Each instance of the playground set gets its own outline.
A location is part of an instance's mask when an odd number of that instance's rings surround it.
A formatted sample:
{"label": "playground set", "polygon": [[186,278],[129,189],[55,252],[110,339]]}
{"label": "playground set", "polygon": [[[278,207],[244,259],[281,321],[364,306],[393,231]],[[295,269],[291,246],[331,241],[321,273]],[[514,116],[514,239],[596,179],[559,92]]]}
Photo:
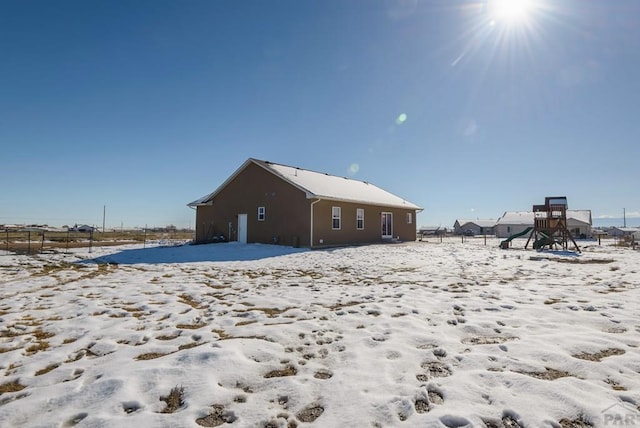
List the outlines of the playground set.
{"label": "playground set", "polygon": [[568,206],[566,197],[561,196],[559,197],[545,197],[545,205],[533,205],[534,223],[533,227],[528,227],[523,231],[510,236],[501,242],[500,247],[503,249],[508,249],[511,241],[516,238],[524,236],[529,233],[528,239],[525,245],[526,250],[531,242],[534,249],[540,251],[547,247],[550,249],[557,248],[559,245],[563,250],[567,250],[571,240],[577,252],[581,251],[571,233],[567,227],[567,212]]}

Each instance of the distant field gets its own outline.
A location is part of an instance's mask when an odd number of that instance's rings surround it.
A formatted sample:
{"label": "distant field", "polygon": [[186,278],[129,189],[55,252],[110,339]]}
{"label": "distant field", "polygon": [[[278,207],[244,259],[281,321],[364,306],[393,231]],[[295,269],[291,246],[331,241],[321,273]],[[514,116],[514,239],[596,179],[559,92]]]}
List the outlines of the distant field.
{"label": "distant field", "polygon": [[110,246],[161,240],[178,241],[186,241],[193,238],[193,232],[178,231],[174,232],[156,232],[140,230],[134,231],[116,231],[96,232],[92,234],[88,232],[44,231],[0,231],[0,250],[24,254],[33,254],[47,252],[57,252],[72,248],[87,248],[95,246]]}

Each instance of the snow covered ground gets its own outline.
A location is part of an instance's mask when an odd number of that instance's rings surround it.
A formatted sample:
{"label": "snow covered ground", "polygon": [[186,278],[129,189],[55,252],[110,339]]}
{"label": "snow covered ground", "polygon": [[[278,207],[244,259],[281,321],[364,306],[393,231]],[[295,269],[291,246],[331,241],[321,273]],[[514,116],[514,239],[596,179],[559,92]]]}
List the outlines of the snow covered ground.
{"label": "snow covered ground", "polygon": [[143,248],[136,246],[83,249],[75,253],[28,256],[0,255],[0,427],[187,427],[210,426],[265,427],[558,427],[619,426],[640,421],[640,252],[590,243],[581,254],[497,249],[498,240],[469,239],[464,244],[457,240],[380,245],[312,251],[277,246],[228,244]]}

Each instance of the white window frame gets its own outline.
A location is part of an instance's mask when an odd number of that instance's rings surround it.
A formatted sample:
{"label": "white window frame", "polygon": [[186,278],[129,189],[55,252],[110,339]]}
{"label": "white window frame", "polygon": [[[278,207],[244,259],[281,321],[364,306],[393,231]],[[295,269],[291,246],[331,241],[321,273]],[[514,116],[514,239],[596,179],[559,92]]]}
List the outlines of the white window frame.
{"label": "white window frame", "polygon": [[364,208],[357,208],[356,211],[356,229],[359,230],[363,230],[364,228]]}
{"label": "white window frame", "polygon": [[264,221],[266,217],[266,210],[264,206],[259,206],[257,210],[257,220],[260,221]]}
{"label": "white window frame", "polygon": [[[340,230],[341,228],[341,207],[336,206],[332,206],[332,230]],[[337,219],[337,227],[335,227],[335,223]]]}
{"label": "white window frame", "polygon": [[407,212],[409,213],[406,213],[406,218],[407,224],[412,224],[413,222],[413,216],[411,212]]}

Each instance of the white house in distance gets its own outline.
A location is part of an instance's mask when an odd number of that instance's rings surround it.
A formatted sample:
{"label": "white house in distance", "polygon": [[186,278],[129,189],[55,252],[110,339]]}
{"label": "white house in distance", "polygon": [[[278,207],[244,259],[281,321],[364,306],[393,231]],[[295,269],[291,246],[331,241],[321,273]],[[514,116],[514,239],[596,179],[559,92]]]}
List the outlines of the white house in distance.
{"label": "white house in distance", "polygon": [[454,222],[454,233],[458,235],[466,234],[469,235],[494,235],[494,227],[497,221],[493,219],[479,219],[473,220],[459,219]]}
{"label": "white house in distance", "polygon": [[[501,238],[506,238],[512,235],[522,232],[529,227],[533,227],[534,223],[534,213],[531,211],[507,211],[498,220],[495,225],[494,229],[496,237]],[[567,210],[567,228],[575,238],[592,238],[592,218],[590,210]]]}
{"label": "white house in distance", "polygon": [[640,232],[640,228],[630,227],[613,227],[608,230],[608,235],[610,236],[617,237],[621,237],[630,236]]}

